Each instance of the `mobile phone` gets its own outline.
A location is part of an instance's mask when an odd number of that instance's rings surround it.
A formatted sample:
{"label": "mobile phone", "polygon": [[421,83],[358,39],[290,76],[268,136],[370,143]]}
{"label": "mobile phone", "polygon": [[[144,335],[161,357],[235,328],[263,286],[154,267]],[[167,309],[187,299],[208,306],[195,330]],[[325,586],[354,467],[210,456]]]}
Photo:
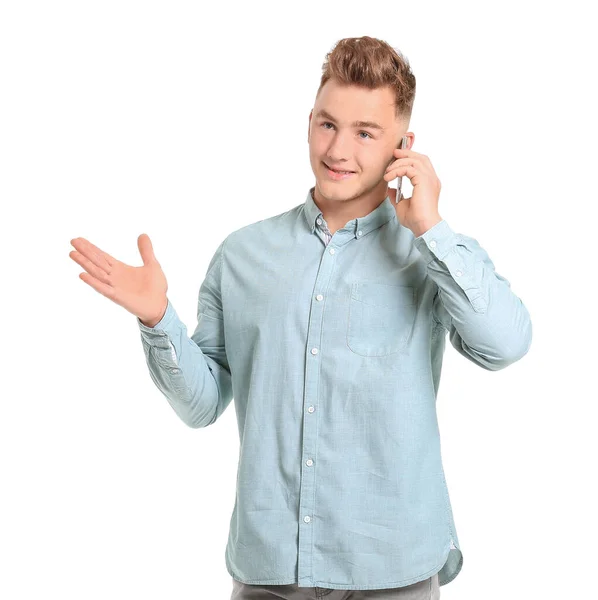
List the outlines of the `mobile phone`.
{"label": "mobile phone", "polygon": [[[398,177],[397,189],[396,194],[395,203],[396,205],[399,201],[401,194],[402,181],[402,177]],[[407,144],[407,136],[403,136],[403,137],[399,146],[400,149],[406,148]]]}

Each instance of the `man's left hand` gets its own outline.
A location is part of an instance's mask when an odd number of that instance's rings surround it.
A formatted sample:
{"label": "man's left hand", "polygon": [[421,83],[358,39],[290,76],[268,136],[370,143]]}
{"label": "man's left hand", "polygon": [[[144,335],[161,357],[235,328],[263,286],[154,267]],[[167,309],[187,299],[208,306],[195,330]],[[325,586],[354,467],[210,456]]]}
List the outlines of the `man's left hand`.
{"label": "man's left hand", "polygon": [[417,238],[433,226],[442,220],[438,208],[441,184],[429,159],[426,155],[405,149],[395,149],[393,153],[397,158],[386,170],[384,179],[388,182],[397,177],[408,176],[413,187],[411,198],[405,198],[402,193],[398,204],[394,204],[396,197],[396,189],[389,188],[389,196],[395,207],[400,224],[409,228]]}

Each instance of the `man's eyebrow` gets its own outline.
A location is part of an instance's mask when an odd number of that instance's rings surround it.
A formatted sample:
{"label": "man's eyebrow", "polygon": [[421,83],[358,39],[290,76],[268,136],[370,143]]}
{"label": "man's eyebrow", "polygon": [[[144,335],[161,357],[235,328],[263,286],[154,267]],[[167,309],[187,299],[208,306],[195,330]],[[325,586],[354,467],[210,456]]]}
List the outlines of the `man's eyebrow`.
{"label": "man's eyebrow", "polygon": [[[369,121],[356,121],[351,124],[355,127],[361,127],[368,128],[377,129],[381,131],[385,131],[384,127],[375,122]],[[316,118],[322,117],[330,120],[331,121],[336,122],[335,118],[329,113],[326,110],[322,109],[315,114]]]}

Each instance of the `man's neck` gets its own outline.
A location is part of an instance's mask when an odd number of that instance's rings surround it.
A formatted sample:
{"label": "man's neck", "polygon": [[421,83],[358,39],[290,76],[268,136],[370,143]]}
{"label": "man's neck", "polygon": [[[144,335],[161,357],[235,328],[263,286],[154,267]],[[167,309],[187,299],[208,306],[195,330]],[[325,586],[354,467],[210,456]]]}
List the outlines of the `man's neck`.
{"label": "man's neck", "polygon": [[[342,228],[349,222],[356,218],[360,218],[369,214],[383,202],[388,195],[388,185],[386,184],[383,191],[375,193],[375,190],[367,196],[363,198],[358,198],[351,200],[335,202],[328,202],[321,198],[315,186],[312,192],[312,198],[322,213],[331,234]],[[384,196],[380,197],[382,192]]]}

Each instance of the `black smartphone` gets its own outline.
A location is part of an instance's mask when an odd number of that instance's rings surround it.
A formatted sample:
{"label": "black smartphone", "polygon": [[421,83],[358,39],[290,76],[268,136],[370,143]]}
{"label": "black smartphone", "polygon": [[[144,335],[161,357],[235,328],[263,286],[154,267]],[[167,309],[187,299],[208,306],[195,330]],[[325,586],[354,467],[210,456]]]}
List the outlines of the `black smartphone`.
{"label": "black smartphone", "polygon": [[[396,205],[399,201],[401,196],[402,178],[403,177],[398,177],[397,189],[396,194],[395,203]],[[407,145],[407,136],[403,136],[403,137],[399,146],[399,149],[404,149]]]}

